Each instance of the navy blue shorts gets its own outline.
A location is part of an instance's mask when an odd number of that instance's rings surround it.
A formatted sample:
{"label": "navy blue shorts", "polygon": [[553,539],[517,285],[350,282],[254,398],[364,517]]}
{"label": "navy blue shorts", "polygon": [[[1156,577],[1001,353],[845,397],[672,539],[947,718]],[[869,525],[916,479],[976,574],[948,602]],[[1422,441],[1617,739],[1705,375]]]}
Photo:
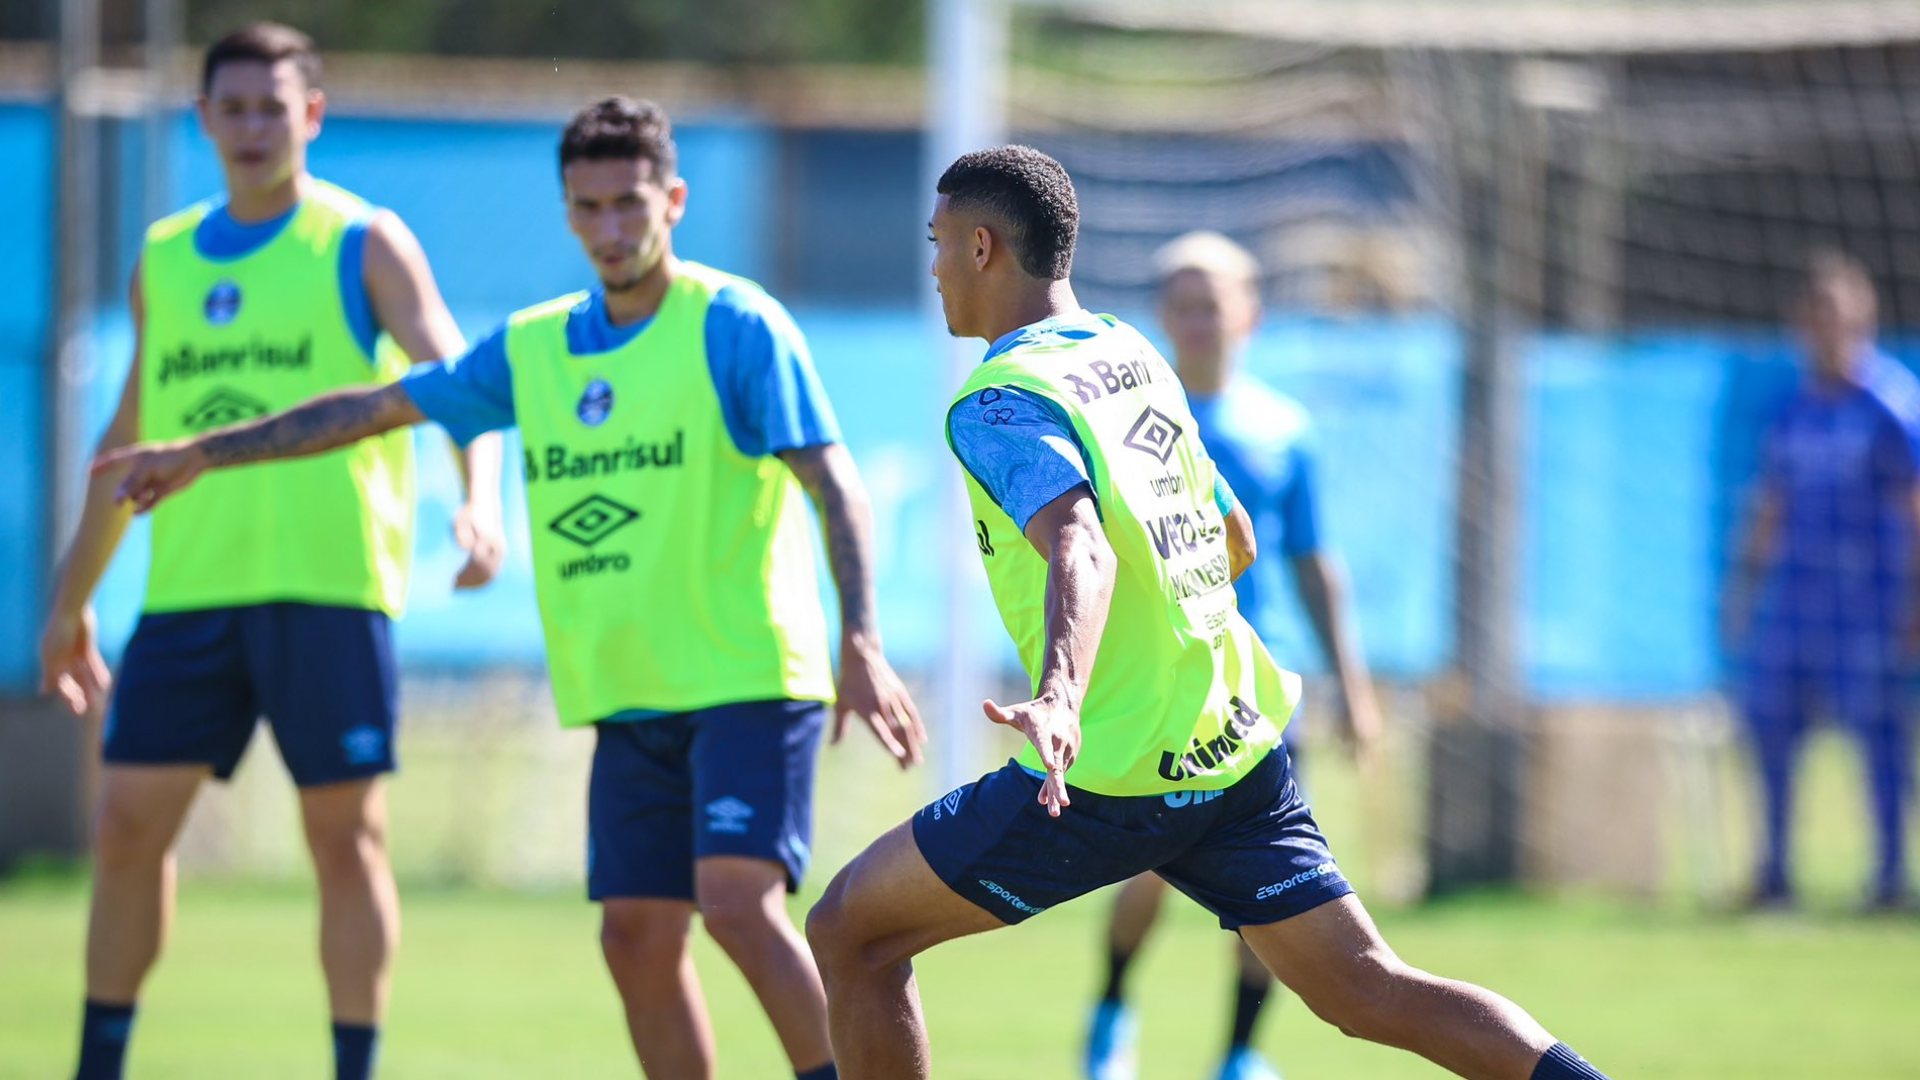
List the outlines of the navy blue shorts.
{"label": "navy blue shorts", "polygon": [[398,713],[398,681],[389,616],[377,611],[297,603],[267,604],[143,615],[126,648],[105,731],[103,760],[116,764],[205,764],[222,780],[232,776],[262,715],[267,719],[288,771],[300,787],[363,779],[395,770],[393,741]]}
{"label": "navy blue shorts", "polygon": [[1223,791],[1141,796],[1106,796],[1070,787],[1071,803],[1056,820],[1036,801],[1042,778],[1013,762],[923,808],[913,819],[914,840],[936,875],[956,892],[1010,925],[1106,885],[1152,870],[1216,915],[1225,930],[1277,922],[1351,893],[1293,780],[1287,751],[1278,747],[1237,783]]}
{"label": "navy blue shorts", "polygon": [[730,704],[656,719],[599,722],[589,790],[587,876],[589,899],[630,898],[694,899],[694,861],[709,855],[741,856],[775,861],[786,868],[789,892],[796,890],[810,859],[813,778],[827,711],[822,702],[778,700]]}

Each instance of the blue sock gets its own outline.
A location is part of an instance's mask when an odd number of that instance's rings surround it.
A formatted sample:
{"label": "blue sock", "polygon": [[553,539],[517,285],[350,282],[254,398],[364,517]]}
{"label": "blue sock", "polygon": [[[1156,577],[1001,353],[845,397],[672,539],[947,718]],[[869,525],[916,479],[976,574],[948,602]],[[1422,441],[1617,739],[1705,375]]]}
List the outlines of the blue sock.
{"label": "blue sock", "polygon": [[372,1077],[377,1050],[378,1028],[374,1026],[334,1022],[332,1027],[336,1067],[336,1080],[368,1080]]}
{"label": "blue sock", "polygon": [[828,1063],[811,1070],[796,1073],[796,1080],[838,1080],[837,1066],[830,1060]]}
{"label": "blue sock", "polygon": [[75,1076],[77,1080],[120,1080],[123,1074],[123,1062],[135,1014],[135,1004],[120,1005],[103,1003],[88,999],[85,1003],[79,1062]]}
{"label": "blue sock", "polygon": [[1531,1080],[1609,1080],[1606,1076],[1573,1051],[1564,1043],[1557,1043],[1547,1051],[1536,1065]]}

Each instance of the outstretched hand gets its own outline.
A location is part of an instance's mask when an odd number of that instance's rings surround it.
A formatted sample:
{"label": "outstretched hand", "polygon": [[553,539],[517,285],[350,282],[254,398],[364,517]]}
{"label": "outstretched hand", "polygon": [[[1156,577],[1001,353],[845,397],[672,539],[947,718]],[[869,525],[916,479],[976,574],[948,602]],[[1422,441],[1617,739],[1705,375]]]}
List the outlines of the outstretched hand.
{"label": "outstretched hand", "polygon": [[95,477],[121,467],[128,470],[115,491],[115,503],[132,503],[135,511],[141,513],[149,511],[163,499],[185,488],[207,468],[209,463],[197,445],[189,439],[175,442],[139,444],[110,451],[97,457],[90,470]]}
{"label": "outstretched hand", "polygon": [[1037,751],[1047,774],[1038,795],[1038,801],[1047,808],[1050,816],[1058,817],[1062,809],[1072,804],[1065,776],[1077,758],[1081,745],[1082,734],[1077,710],[1057,701],[1041,698],[1003,707],[988,699],[983,702],[983,710],[990,720],[1020,730]]}
{"label": "outstretched hand", "polygon": [[922,763],[927,734],[916,707],[902,682],[877,648],[843,645],[830,742],[840,743],[851,717],[859,717],[903,770]]}

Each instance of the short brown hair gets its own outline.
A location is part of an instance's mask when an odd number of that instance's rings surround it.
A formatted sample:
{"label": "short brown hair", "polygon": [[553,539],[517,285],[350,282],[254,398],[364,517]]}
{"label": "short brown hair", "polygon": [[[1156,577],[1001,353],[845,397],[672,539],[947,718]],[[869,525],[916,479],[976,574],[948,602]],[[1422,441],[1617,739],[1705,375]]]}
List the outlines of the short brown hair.
{"label": "short brown hair", "polygon": [[270,65],[285,60],[293,61],[308,89],[319,88],[321,80],[321,60],[313,40],[303,32],[285,25],[268,22],[259,22],[242,27],[224,36],[209,47],[204,57],[201,88],[203,94],[209,92],[215,73],[221,64],[236,62],[262,62]]}
{"label": "short brown hair", "polygon": [[603,99],[579,111],[564,130],[559,147],[559,165],[562,170],[576,160],[649,160],[654,166],[656,178],[664,182],[675,176],[677,153],[670,120],[664,110],[654,102],[616,96]]}

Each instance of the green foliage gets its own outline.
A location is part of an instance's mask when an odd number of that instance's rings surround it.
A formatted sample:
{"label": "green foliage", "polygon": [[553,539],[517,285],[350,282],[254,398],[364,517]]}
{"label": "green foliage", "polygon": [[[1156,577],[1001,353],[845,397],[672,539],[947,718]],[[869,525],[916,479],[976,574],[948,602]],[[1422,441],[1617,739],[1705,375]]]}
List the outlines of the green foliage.
{"label": "green foliage", "polygon": [[272,18],[309,31],[325,50],[466,55],[698,61],[730,65],[812,62],[905,63],[915,61],[921,52],[922,5],[888,0],[546,0],[540,3],[498,0],[195,0],[188,3],[189,41],[204,43],[247,21]]}

